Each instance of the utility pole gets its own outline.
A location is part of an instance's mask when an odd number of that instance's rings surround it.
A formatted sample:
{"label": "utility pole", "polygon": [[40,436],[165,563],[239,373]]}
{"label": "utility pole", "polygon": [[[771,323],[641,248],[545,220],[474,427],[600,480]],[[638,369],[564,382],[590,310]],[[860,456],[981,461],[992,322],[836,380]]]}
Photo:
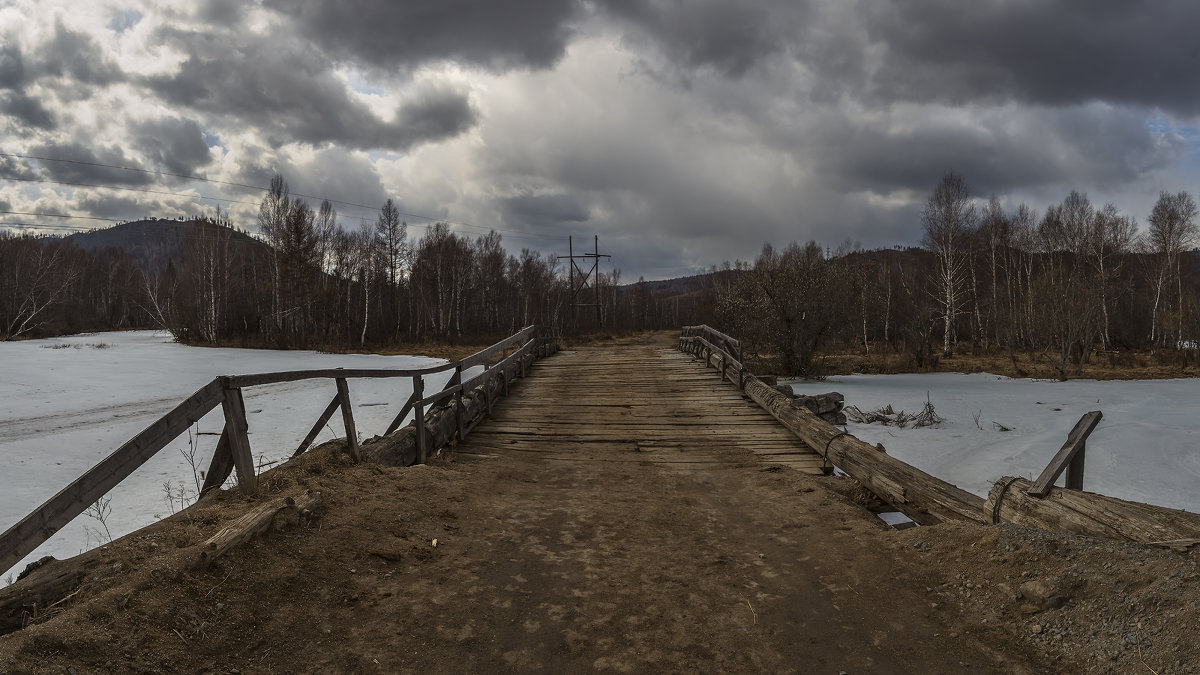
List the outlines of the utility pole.
{"label": "utility pole", "polygon": [[[569,277],[571,289],[571,301],[572,323],[576,324],[576,307],[595,307],[598,324],[603,325],[603,316],[600,296],[599,259],[612,257],[607,254],[600,254],[598,246],[598,235],[594,235],[594,252],[590,254],[584,254],[574,255],[573,250],[573,238],[569,236],[568,240],[569,252],[568,256],[557,256],[558,259],[569,259]],[[593,282],[594,298],[594,303],[579,303],[581,292],[587,288],[589,280]],[[585,272],[583,268],[576,264],[576,260],[591,260],[591,267]],[[576,277],[580,281],[576,286]]]}

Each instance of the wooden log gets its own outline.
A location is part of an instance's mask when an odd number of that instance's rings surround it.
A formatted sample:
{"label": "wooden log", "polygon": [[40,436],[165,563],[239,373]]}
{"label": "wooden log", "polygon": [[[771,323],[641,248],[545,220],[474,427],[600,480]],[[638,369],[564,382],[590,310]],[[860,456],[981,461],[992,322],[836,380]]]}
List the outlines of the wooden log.
{"label": "wooden log", "polygon": [[[986,501],[895,459],[856,438],[820,421],[811,411],[792,405],[792,401],[751,375],[746,374],[745,393],[767,410],[804,442],[883,499],[920,524],[932,524],[939,520],[956,519],[988,523],[1010,522],[1055,531],[1133,541],[1145,544],[1187,548],[1200,539],[1200,514],[1122,500],[1080,490],[1051,488],[1046,497],[1040,499],[1025,493],[1034,485],[1026,479],[1006,477],[994,485]],[[1076,429],[1086,428],[1091,421],[1085,416]],[[708,358],[707,351],[700,358]]]}
{"label": "wooden log", "polygon": [[266,530],[280,513],[290,511],[302,520],[306,520],[321,502],[322,497],[320,492],[310,492],[300,496],[277,498],[260,505],[222,527],[218,532],[203,543],[191,566],[195,569],[202,569],[208,566],[231,549],[247,541]]}
{"label": "wooden log", "polygon": [[171,441],[206,414],[222,401],[223,391],[221,380],[215,380],[199,390],[44,503],[16,524],[0,535],[0,572],[6,571],[103,496]]}
{"label": "wooden log", "polygon": [[[31,619],[73,594],[91,577],[111,574],[115,563],[125,564],[121,550],[129,546],[128,539],[141,534],[134,532],[113,542],[64,560],[47,557],[27,567],[16,583],[0,589],[0,636],[21,629]],[[315,509],[308,496],[296,499],[298,509]],[[281,500],[274,500],[272,515],[279,513]],[[171,518],[182,519],[187,511],[181,511]],[[230,547],[224,546],[222,553]]]}
{"label": "wooden log", "polygon": [[[919,524],[926,525],[948,520],[967,520],[984,523],[983,499],[883,453],[857,438],[832,426],[805,408],[793,405],[792,400],[752,375],[744,374],[744,392],[829,463],[836,466],[860,482],[878,496]],[[736,381],[735,367],[725,374],[732,381]]]}
{"label": "wooden log", "polygon": [[107,545],[69,559],[60,561],[49,556],[29,565],[16,583],[0,589],[0,635],[8,634],[22,628],[41,613],[72,594],[91,576],[117,561],[116,557]]}
{"label": "wooden log", "polygon": [[1200,514],[1191,513],[1142,503],[1131,502],[1090,492],[1053,487],[1043,498],[1033,497],[1026,492],[1034,484],[1023,478],[1004,477],[993,486],[983,509],[992,523],[1008,522],[1055,531],[1125,540],[1149,544],[1169,545],[1173,542],[1200,538]]}
{"label": "wooden log", "polygon": [[920,524],[930,524],[945,520],[966,520],[984,522],[981,498],[876,450],[873,446],[827,423],[805,408],[792,405],[791,400],[753,377],[748,377],[745,383],[745,393],[829,462],[856,479],[882,499]]}
{"label": "wooden log", "polygon": [[844,396],[837,392],[830,392],[830,393],[814,395],[807,395],[801,394],[794,396],[794,401],[797,405],[801,405],[818,415],[840,412],[844,404]]}

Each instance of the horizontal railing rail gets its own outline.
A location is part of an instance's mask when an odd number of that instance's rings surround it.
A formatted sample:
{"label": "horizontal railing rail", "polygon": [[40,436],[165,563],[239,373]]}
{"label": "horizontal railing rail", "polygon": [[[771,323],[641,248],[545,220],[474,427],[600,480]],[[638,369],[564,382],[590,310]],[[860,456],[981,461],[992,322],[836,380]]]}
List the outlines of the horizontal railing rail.
{"label": "horizontal railing rail", "polygon": [[[257,491],[257,478],[249,442],[243,388],[314,379],[334,379],[336,386],[335,395],[292,456],[305,453],[336,411],[341,410],[346,435],[347,449],[356,462],[361,459],[347,379],[412,378],[413,392],[385,432],[385,436],[397,430],[411,411],[414,417],[418,463],[428,459],[424,421],[426,409],[453,397],[458,431],[456,437],[461,440],[471,431],[464,423],[462,395],[498,376],[504,379],[504,394],[509,390],[508,367],[520,363],[520,376],[524,376],[525,359],[540,347],[558,348],[559,330],[550,327],[528,326],[518,332],[463,359],[436,366],[411,369],[319,369],[218,376],[0,535],[0,573],[6,571],[100,499],[168,444],[219,405],[226,421],[199,495],[220,487],[236,470],[239,488],[250,495]],[[455,372],[440,390],[426,396],[424,378],[449,371]],[[463,370],[483,365],[484,371],[463,381]],[[486,406],[490,412],[493,401],[489,398]]]}

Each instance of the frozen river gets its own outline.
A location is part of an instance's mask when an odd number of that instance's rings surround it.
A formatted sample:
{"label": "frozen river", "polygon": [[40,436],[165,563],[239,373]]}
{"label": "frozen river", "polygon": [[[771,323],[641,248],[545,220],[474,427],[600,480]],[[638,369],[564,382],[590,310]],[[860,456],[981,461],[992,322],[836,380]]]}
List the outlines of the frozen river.
{"label": "frozen river", "polygon": [[[321,354],[315,352],[186,347],[173,342],[168,334],[145,331],[92,334],[21,342],[0,342],[0,531],[6,529],[216,376],[314,368],[419,368],[445,363],[442,359],[402,356]],[[289,456],[336,392],[332,380],[310,380],[245,389],[251,444],[256,461],[270,462]],[[114,539],[170,513],[179,506],[168,501],[167,490],[195,495],[195,480],[184,454],[189,448],[189,435],[184,433],[113,490],[107,525]],[[409,378],[349,381],[357,429],[365,438],[382,432],[412,391]],[[26,562],[48,554],[62,559],[95,545],[99,523],[82,515],[26,558]],[[191,429],[199,467],[206,470],[224,422],[220,405]],[[337,414],[316,442],[344,434]],[[451,372],[427,377],[426,391],[443,385]]]}
{"label": "frozen river", "polygon": [[928,398],[945,422],[936,428],[904,429],[876,424],[849,424],[848,431],[865,441],[884,444],[889,454],[978,495],[985,497],[993,482],[1005,475],[1035,478],[1064,443],[1070,430],[1086,411],[1101,410],[1104,417],[1087,441],[1084,489],[1116,497],[1200,512],[1200,379],[1121,381],[1072,380],[1065,382],[1007,378],[991,374],[925,374],[836,376],[820,382],[790,381],[797,393],[842,392],[847,403],[867,412],[890,405],[897,411],[919,412]]}

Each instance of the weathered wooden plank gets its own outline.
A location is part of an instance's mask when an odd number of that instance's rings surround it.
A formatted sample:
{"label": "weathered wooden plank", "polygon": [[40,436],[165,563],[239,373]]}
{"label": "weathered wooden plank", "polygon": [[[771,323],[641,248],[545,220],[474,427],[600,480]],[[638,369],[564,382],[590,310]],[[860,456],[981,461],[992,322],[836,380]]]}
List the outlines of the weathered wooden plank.
{"label": "weathered wooden plank", "polygon": [[521,344],[530,341],[536,331],[536,326],[527,326],[517,333],[465,358],[459,362],[464,369],[477,365],[484,365],[493,355],[517,344]]}
{"label": "weathered wooden plank", "polygon": [[13,565],[98,500],[168,443],[220,403],[224,395],[221,380],[215,380],[196,392],[47,501],[0,535],[0,570],[7,570]]}
{"label": "weathered wooden plank", "polygon": [[238,486],[245,494],[254,495],[257,489],[257,481],[252,452],[248,437],[248,424],[241,389],[226,387],[222,401],[225,418],[225,427],[229,435],[230,448],[238,478]]}
{"label": "weathered wooden plank", "polygon": [[407,415],[413,408],[419,397],[415,390],[410,396],[389,425],[384,434],[385,435],[389,434],[398,429]]}
{"label": "weathered wooden plank", "polygon": [[351,456],[355,462],[361,461],[359,446],[351,402],[348,391],[348,386],[345,378],[336,378],[337,393],[347,440],[347,447]]}
{"label": "weathered wooden plank", "polygon": [[232,473],[234,465],[230,442],[229,430],[225,428],[222,432],[205,476],[205,480],[201,489],[200,496],[204,496],[214,489],[220,488]]}
{"label": "weathered wooden plank", "polygon": [[1046,496],[1059,476],[1070,466],[1066,488],[1081,490],[1083,486],[1083,461],[1087,439],[1102,418],[1102,411],[1091,411],[1082,416],[1069,434],[1066,441],[1027,492],[1031,496],[1040,498]]}
{"label": "weathered wooden plank", "polygon": [[340,405],[341,399],[339,395],[335,395],[331,401],[292,455],[294,457],[298,456],[306,451],[329,421],[334,413]]}
{"label": "weathered wooden plank", "polygon": [[441,365],[418,369],[318,369],[243,375],[225,376],[231,388],[238,388],[290,382],[308,379],[363,378],[372,379],[403,377],[410,377],[414,375],[428,375],[454,369],[455,363]]}

